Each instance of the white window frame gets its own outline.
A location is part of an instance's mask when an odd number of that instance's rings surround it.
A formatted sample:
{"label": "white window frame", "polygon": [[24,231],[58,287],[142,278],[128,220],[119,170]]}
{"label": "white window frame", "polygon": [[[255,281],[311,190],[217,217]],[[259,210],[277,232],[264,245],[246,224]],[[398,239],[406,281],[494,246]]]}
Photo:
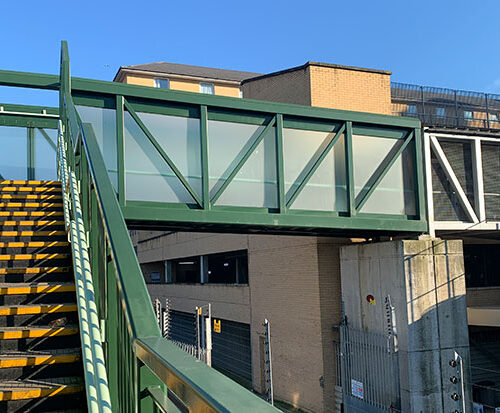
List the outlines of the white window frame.
{"label": "white window frame", "polygon": [[[170,89],[170,80],[167,78],[154,78],[154,85],[156,88],[169,89]],[[161,86],[162,82],[166,82],[167,86],[168,87]]]}
{"label": "white window frame", "polygon": [[[209,94],[214,95],[215,93],[215,88],[213,83],[207,82],[200,82],[200,93]],[[205,87],[210,87],[212,92],[212,93],[205,92],[203,89]]]}

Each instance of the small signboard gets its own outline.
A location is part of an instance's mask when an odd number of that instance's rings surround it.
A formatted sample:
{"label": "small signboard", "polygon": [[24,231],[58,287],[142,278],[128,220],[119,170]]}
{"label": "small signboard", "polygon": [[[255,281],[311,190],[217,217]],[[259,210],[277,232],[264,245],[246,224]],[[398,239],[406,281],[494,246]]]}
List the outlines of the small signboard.
{"label": "small signboard", "polygon": [[363,383],[359,381],[351,379],[351,391],[352,395],[358,398],[363,399],[364,399],[364,390]]}
{"label": "small signboard", "polygon": [[213,331],[216,333],[221,333],[221,320],[218,320],[214,319],[213,322]]}

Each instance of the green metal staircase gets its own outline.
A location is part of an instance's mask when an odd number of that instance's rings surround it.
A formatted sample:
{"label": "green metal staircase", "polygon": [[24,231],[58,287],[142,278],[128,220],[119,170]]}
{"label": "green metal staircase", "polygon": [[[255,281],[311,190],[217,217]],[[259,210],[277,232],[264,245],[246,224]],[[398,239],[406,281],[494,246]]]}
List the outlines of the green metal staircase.
{"label": "green metal staircase", "polygon": [[[63,41],[59,76],[41,74],[0,71],[0,85],[59,91],[59,109],[41,108],[18,105],[0,105],[0,126],[27,127],[30,146],[38,129],[57,130],[57,144],[44,132],[43,136],[57,153],[58,183],[51,184],[53,190],[23,192],[13,191],[0,199],[2,206],[17,203],[20,212],[35,208],[52,215],[50,222],[42,218],[24,225],[21,220],[7,229],[2,223],[0,242],[22,242],[15,246],[31,253],[40,245],[26,242],[42,242],[41,248],[51,248],[47,242],[57,242],[53,248],[67,260],[54,266],[39,262],[35,268],[27,266],[25,270],[0,270],[1,283],[64,283],[72,266],[71,290],[72,298],[54,299],[33,308],[21,301],[14,304],[27,314],[14,316],[21,324],[29,319],[31,311],[62,311],[69,322],[60,328],[66,328],[74,321],[81,347],[79,352],[67,350],[64,356],[49,355],[57,369],[81,364],[85,399],[65,408],[84,407],[90,412],[269,412],[277,410],[262,399],[213,369],[198,361],[161,336],[141,270],[129,234],[129,227],[165,227],[284,233],[372,235],[419,233],[427,230],[421,156],[420,123],[413,119],[315,108],[163,90],[85,79],[71,78],[67,45]],[[179,163],[174,150],[153,131],[155,119],[160,119],[164,129],[181,122],[199,132],[195,173],[190,175]],[[253,131],[223,172],[217,172],[218,151],[208,149],[215,140],[211,133],[218,128],[226,139],[239,131]],[[365,182],[357,181],[357,161],[365,167],[370,162],[357,157],[357,138],[365,143],[390,146]],[[250,184],[260,190],[270,186],[276,196],[266,197],[262,204],[224,205],[235,186]],[[250,176],[245,168],[260,152],[263,144],[270,152],[272,179]],[[298,205],[325,188],[343,199],[338,206],[319,211],[315,202],[308,208]],[[325,184],[318,172],[326,162],[332,162],[332,152],[343,167],[337,172],[346,176],[336,185]],[[145,187],[159,177],[178,192],[167,196],[165,189],[134,195],[130,182]],[[320,143],[307,160],[300,147],[293,152],[289,146],[290,136],[299,136],[308,142],[321,137]],[[406,203],[401,211],[389,213],[377,210],[376,198],[383,199],[384,192]],[[387,188],[387,176],[403,164],[410,186]],[[4,361],[0,350],[0,376],[4,365],[13,369],[26,368],[26,361]],[[134,164],[134,158],[147,149],[154,167]],[[34,179],[35,147],[31,146],[29,151],[28,179]],[[47,353],[30,358],[32,365],[48,363]],[[4,315],[9,319],[11,309],[0,306],[0,322]],[[63,317],[52,315],[40,317],[50,322]],[[134,141],[139,142],[137,153],[129,153]],[[13,287],[9,285],[0,289],[8,295]],[[16,296],[23,297],[28,293],[21,289]],[[7,391],[14,392],[14,384]]]}

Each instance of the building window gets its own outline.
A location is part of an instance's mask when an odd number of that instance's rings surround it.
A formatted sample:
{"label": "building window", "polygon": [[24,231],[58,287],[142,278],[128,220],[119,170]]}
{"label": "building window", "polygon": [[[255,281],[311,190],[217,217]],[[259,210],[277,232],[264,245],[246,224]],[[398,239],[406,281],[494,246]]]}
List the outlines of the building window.
{"label": "building window", "polygon": [[200,83],[200,93],[211,94],[213,95],[214,93],[214,85],[211,83]]}
{"label": "building window", "polygon": [[160,283],[161,281],[161,276],[160,272],[151,272],[151,283]]}
{"label": "building window", "polygon": [[500,274],[498,269],[500,268],[500,245],[490,244],[476,244],[470,245],[466,244],[463,246],[464,254],[464,259],[466,278],[466,288],[477,287],[500,287]]}
{"label": "building window", "polygon": [[498,114],[494,113],[489,113],[489,120],[494,122],[498,122],[499,118],[498,119]]}
{"label": "building window", "polygon": [[243,98],[243,92],[241,88],[239,88],[239,98]]}
{"label": "building window", "polygon": [[247,250],[243,251],[238,251],[215,254],[207,255],[207,282],[214,284],[248,284],[248,263]]}
{"label": "building window", "polygon": [[219,284],[248,284],[248,255],[246,250],[241,250],[207,255],[170,260],[166,262],[167,276],[167,282],[176,283],[196,283]]}
{"label": "building window", "polygon": [[417,115],[418,111],[417,109],[417,105],[415,104],[408,104],[407,107],[407,114],[413,115]]}
{"label": "building window", "polygon": [[199,256],[195,257],[192,257],[176,259],[170,261],[170,278],[172,283],[200,283],[200,257]]}
{"label": "building window", "polygon": [[162,79],[156,78],[154,79],[155,87],[157,88],[170,89],[169,80],[170,79]]}
{"label": "building window", "polygon": [[446,114],[446,111],[444,107],[436,107],[436,116],[439,117],[444,118]]}
{"label": "building window", "polygon": [[464,119],[469,120],[473,119],[473,113],[472,111],[464,110],[463,114],[464,118]]}

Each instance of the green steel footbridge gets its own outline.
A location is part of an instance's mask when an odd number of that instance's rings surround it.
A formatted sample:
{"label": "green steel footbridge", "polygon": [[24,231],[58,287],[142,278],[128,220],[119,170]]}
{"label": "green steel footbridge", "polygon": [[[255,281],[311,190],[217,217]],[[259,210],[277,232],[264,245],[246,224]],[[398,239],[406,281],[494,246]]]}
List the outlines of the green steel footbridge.
{"label": "green steel footbridge", "polygon": [[[62,42],[60,75],[0,71],[0,86],[59,91],[59,108],[40,107],[0,103],[0,177],[7,199],[13,199],[27,187],[30,194],[22,199],[57,199],[43,188],[36,195],[36,181],[56,181],[60,183],[61,225],[67,236],[76,302],[85,409],[92,412],[264,412],[277,410],[263,399],[189,355],[161,335],[128,230],[142,228],[287,234],[310,234],[357,237],[416,234],[428,232],[424,194],[420,122],[415,119],[198,94],[71,77],[67,44]],[[0,404],[24,397],[3,385]],[[15,221],[13,226],[31,225],[36,236],[36,221]],[[2,231],[3,236],[22,236],[17,227],[12,232]],[[5,264],[6,275],[17,266]],[[7,262],[12,264],[14,255],[8,255]],[[5,216],[17,216],[8,211]]]}

